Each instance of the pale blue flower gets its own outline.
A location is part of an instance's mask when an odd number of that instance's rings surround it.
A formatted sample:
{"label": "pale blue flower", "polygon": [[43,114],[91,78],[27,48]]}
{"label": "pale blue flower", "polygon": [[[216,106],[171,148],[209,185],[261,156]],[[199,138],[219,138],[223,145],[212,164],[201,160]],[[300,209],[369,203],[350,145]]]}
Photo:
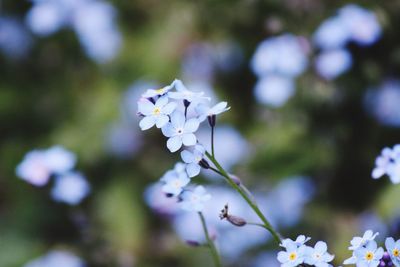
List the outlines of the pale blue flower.
{"label": "pale blue flower", "polygon": [[144,194],[144,199],[147,205],[155,212],[161,215],[172,216],[176,215],[180,210],[177,197],[172,197],[165,194],[162,189],[163,184],[159,182],[150,185],[145,189]]}
{"label": "pale blue flower", "polygon": [[153,97],[165,95],[167,93],[174,87],[175,83],[175,81],[169,85],[166,86],[158,89],[149,89],[141,96],[144,98],[153,98]]}
{"label": "pale blue flower", "polygon": [[110,153],[119,157],[124,158],[129,158],[137,153],[143,144],[142,136],[139,130],[136,125],[132,126],[129,122],[121,121],[123,122],[118,122],[111,125],[107,132],[106,137],[106,147]]}
{"label": "pale blue flower", "polygon": [[376,42],[380,38],[382,30],[380,25],[375,14],[368,10],[354,4],[350,4],[345,6],[339,10],[339,16],[346,26],[350,31],[351,35],[351,40],[361,45],[370,45]]}
{"label": "pale blue flower", "polygon": [[144,131],[149,129],[156,125],[157,128],[161,128],[165,126],[169,121],[169,115],[175,110],[177,106],[175,102],[169,102],[168,96],[163,96],[158,99],[154,104],[149,100],[145,98],[141,98],[138,103],[138,110],[140,114],[144,116],[139,124],[140,128]]}
{"label": "pale blue flower", "polygon": [[63,202],[72,205],[76,205],[80,203],[90,192],[90,185],[82,174],[75,172],[72,172],[57,176],[55,182],[55,183],[51,191],[51,195],[53,199],[59,202]]}
{"label": "pale blue flower", "polygon": [[14,59],[18,59],[24,57],[28,53],[30,49],[32,44],[32,40],[30,35],[27,30],[22,23],[18,20],[14,18],[10,17],[4,17],[0,16],[0,49],[4,55],[8,58]]}
{"label": "pale blue flower", "polygon": [[186,119],[183,113],[179,112],[180,111],[176,111],[171,114],[171,122],[169,122],[161,129],[164,135],[169,138],[167,142],[167,147],[171,152],[175,152],[179,150],[183,145],[188,146],[192,146],[196,144],[197,140],[196,136],[194,134],[197,130],[199,126],[199,121],[194,118],[187,120]]}
{"label": "pale blue flower", "polygon": [[16,171],[17,176],[30,183],[36,186],[42,186],[46,184],[52,174],[60,174],[66,172],[70,170],[75,166],[76,160],[76,156],[71,152],[60,146],[54,146],[47,150],[34,150],[26,154],[22,162],[17,166]]}
{"label": "pale blue flower", "polygon": [[377,120],[382,124],[387,126],[396,127],[400,127],[400,105],[397,104],[400,102],[400,80],[386,80],[377,88],[368,90],[365,96],[365,106],[368,112]]}
{"label": "pale blue flower", "polygon": [[66,251],[58,250],[54,250],[49,252],[45,255],[37,259],[31,261],[25,264],[23,267],[85,267],[86,265],[83,260],[70,252]]}
{"label": "pale blue flower", "polygon": [[351,245],[349,248],[349,250],[355,250],[361,247],[362,247],[366,246],[369,242],[374,240],[379,234],[380,233],[373,233],[373,231],[372,230],[368,230],[364,233],[363,237],[355,237],[350,241]]}
{"label": "pale blue flower", "polygon": [[205,148],[201,145],[197,145],[191,150],[193,151],[186,150],[182,151],[181,154],[182,160],[187,164],[186,167],[186,171],[189,177],[194,177],[200,174],[201,168],[199,164],[200,162],[204,157],[205,152]]}
{"label": "pale blue flower", "polygon": [[383,256],[384,252],[383,248],[379,247],[378,249],[377,244],[375,241],[370,241],[364,246],[366,247],[360,247],[354,251],[354,256],[355,256],[357,260],[356,265],[359,267],[376,267],[379,265],[380,261]]}
{"label": "pale blue flower", "polygon": [[207,192],[204,187],[200,185],[201,186],[197,186],[192,190],[186,190],[182,192],[180,196],[181,202],[181,207],[183,210],[200,212],[204,209],[205,203],[211,199],[211,195],[207,193]]}
{"label": "pale blue flower", "polygon": [[[391,148],[386,147],[384,148],[383,148],[380,155],[376,158],[375,163],[375,167],[372,172],[372,177],[375,179],[381,178],[383,175],[388,174],[393,167],[390,167],[394,164],[397,164],[397,160],[399,160],[395,157],[393,157],[394,154]],[[399,144],[395,147],[400,148]]]}
{"label": "pale blue flower", "polygon": [[280,251],[278,254],[277,258],[280,263],[281,263],[281,267],[295,267],[304,262],[304,259],[306,251],[306,246],[302,245],[298,246],[294,243],[290,243],[285,247],[287,251]]}
{"label": "pale blue flower", "polygon": [[313,36],[313,40],[315,44],[319,47],[323,49],[336,49],[344,47],[349,40],[351,36],[351,32],[350,31],[343,20],[339,17],[335,16],[327,19],[320,25],[316,31]]}
{"label": "pale blue flower", "polygon": [[251,66],[255,74],[257,74],[260,78],[266,75],[275,74],[281,75],[293,78],[304,72],[308,64],[308,60],[306,51],[299,37],[290,34],[286,34],[280,36],[269,38],[259,44],[251,61]]}
{"label": "pale blue flower", "polygon": [[352,64],[352,56],[347,50],[343,49],[336,49],[324,51],[318,55],[315,61],[315,67],[319,75],[328,80],[334,79],[347,71],[351,68]]}
{"label": "pale blue flower", "polygon": [[387,250],[393,263],[396,267],[399,267],[400,265],[400,240],[395,241],[392,237],[390,237],[386,239],[385,244]]}
{"label": "pale blue flower", "polygon": [[230,110],[230,107],[226,106],[229,104],[226,102],[221,102],[211,107],[210,106],[203,104],[199,104],[196,108],[196,110],[199,116],[198,118],[200,122],[204,121],[208,117],[215,115],[218,115],[226,111]]}
{"label": "pale blue flower", "polygon": [[299,235],[296,239],[296,240],[289,239],[289,238],[282,240],[280,246],[287,249],[289,247],[293,246],[293,245],[298,247],[302,246],[312,238],[308,237],[304,236],[306,235]]}
{"label": "pale blue flower", "polygon": [[254,94],[256,99],[259,103],[274,107],[280,107],[284,105],[295,93],[295,87],[293,79],[289,78],[285,76],[275,75],[268,75],[258,80],[257,84],[255,86],[254,90]]}
{"label": "pale blue flower", "polygon": [[178,172],[174,170],[170,171],[168,171],[160,180],[164,183],[162,188],[163,189],[161,190],[169,196],[171,196],[175,197],[182,193],[184,187],[188,185],[190,183],[190,179],[186,173],[184,172]]}
{"label": "pale blue flower", "polygon": [[310,247],[307,247],[306,254],[304,262],[307,264],[312,265],[316,267],[326,267],[333,266],[328,263],[331,262],[334,258],[334,256],[328,253],[327,250],[327,245],[324,241],[319,241],[315,244],[314,248]]}
{"label": "pale blue flower", "polygon": [[168,92],[168,96],[173,99],[182,100],[186,100],[189,102],[193,102],[200,101],[204,99],[210,99],[207,97],[205,97],[203,92],[195,92],[188,90],[184,84],[179,80],[175,80],[174,83],[176,91],[174,92]]}

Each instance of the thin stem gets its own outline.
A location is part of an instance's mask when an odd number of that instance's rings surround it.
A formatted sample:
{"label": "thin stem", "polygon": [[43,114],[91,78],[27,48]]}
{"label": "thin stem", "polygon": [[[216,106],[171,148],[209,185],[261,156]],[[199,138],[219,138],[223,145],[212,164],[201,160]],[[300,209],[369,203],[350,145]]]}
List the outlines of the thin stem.
{"label": "thin stem", "polygon": [[215,127],[213,125],[211,128],[211,146],[212,156],[215,157],[214,146],[214,131]]}
{"label": "thin stem", "polygon": [[268,230],[265,226],[264,224],[251,222],[246,222],[246,225],[249,225],[258,226]]}
{"label": "thin stem", "polygon": [[240,186],[235,183],[229,175],[222,167],[216,159],[208,152],[206,152],[206,155],[210,161],[214,164],[219,174],[223,176],[230,185],[232,187],[242,196],[261,220],[263,222],[264,226],[272,235],[276,241],[276,242],[281,243],[281,238],[279,234],[273,227],[269,222],[261,211],[258,206],[251,198]]}
{"label": "thin stem", "polygon": [[201,213],[203,212],[198,212],[202,225],[205,236],[211,253],[216,267],[222,267],[222,264],[217,250],[213,241],[210,237],[207,226],[205,220],[204,215]]}

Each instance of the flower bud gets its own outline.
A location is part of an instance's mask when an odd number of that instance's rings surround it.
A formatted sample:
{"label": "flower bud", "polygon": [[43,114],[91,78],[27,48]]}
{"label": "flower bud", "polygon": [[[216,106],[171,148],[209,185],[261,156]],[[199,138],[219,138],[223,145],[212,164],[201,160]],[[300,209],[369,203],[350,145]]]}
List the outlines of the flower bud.
{"label": "flower bud", "polygon": [[219,216],[221,220],[225,219],[232,224],[239,227],[245,226],[247,224],[246,220],[240,217],[232,215],[229,214],[228,209],[228,204],[226,204],[222,210]]}
{"label": "flower bud", "polygon": [[235,182],[236,185],[240,186],[242,184],[240,178],[235,175],[231,174],[229,174],[229,175],[233,182]]}
{"label": "flower bud", "polygon": [[210,166],[207,160],[205,159],[201,159],[203,160],[199,161],[199,165],[203,168],[205,169],[209,169],[210,167]]}
{"label": "flower bud", "polygon": [[216,115],[212,115],[207,117],[208,119],[209,125],[213,128],[215,127],[216,123]]}
{"label": "flower bud", "polygon": [[191,102],[187,101],[189,100],[184,99],[183,101],[185,109],[186,108],[188,108]]}

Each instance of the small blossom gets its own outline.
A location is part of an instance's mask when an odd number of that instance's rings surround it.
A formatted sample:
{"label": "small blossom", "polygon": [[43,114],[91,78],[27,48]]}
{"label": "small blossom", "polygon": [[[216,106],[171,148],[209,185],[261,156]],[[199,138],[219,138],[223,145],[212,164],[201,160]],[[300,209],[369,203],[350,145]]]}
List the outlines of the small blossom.
{"label": "small blossom", "polygon": [[386,239],[385,244],[387,250],[394,265],[398,267],[400,266],[400,240],[395,241],[392,237]]}
{"label": "small blossom", "polygon": [[332,266],[328,263],[333,260],[334,256],[328,253],[327,250],[327,246],[325,242],[319,241],[319,243],[318,241],[314,247],[315,248],[309,247],[307,247],[305,259],[305,263],[317,267],[327,267]]}
{"label": "small blossom", "polygon": [[386,173],[394,184],[400,183],[400,145],[396,145],[392,148],[394,149],[386,148],[383,149],[380,156],[378,156],[375,162],[376,166],[372,172],[372,176],[375,180],[381,177]]}
{"label": "small blossom", "polygon": [[294,243],[290,243],[285,247],[287,251],[280,251],[277,258],[279,262],[280,262],[282,267],[295,267],[304,262],[304,258],[306,250],[306,246],[302,245],[298,246]]}
{"label": "small blossom", "polygon": [[372,230],[368,230],[364,233],[363,237],[355,237],[350,241],[351,245],[349,248],[349,250],[355,250],[361,247],[362,247],[366,246],[369,242],[374,240],[377,235],[379,235],[379,233],[375,233],[375,235]]}
{"label": "small blossom", "polygon": [[207,193],[204,187],[202,186],[196,186],[196,188],[192,191],[188,190],[183,192],[180,196],[181,200],[181,208],[187,211],[192,211],[201,212],[204,208],[204,204],[211,199],[211,195]]}
{"label": "small blossom", "polygon": [[162,188],[162,191],[168,195],[168,196],[175,197],[179,195],[183,190],[184,187],[188,184],[189,184],[190,180],[186,173],[184,172],[178,172],[174,170],[170,171],[168,171],[161,179],[161,180],[164,184]]}
{"label": "small blossom", "polygon": [[201,145],[196,145],[193,150],[192,152],[188,150],[181,151],[181,155],[182,159],[186,164],[186,168],[185,166],[186,171],[189,176],[189,177],[193,177],[197,176],[200,172],[201,168],[201,166],[199,165],[203,158],[205,153],[205,148]]}
{"label": "small blossom", "polygon": [[65,174],[56,177],[55,184],[51,191],[52,198],[57,201],[66,203],[70,205],[76,205],[80,203],[90,192],[90,186],[86,179],[80,173],[74,172]]}
{"label": "small blossom", "polygon": [[191,102],[195,102],[198,100],[207,99],[209,98],[202,96],[205,94],[202,92],[195,92],[188,90],[184,84],[179,80],[175,80],[174,82],[175,84],[176,92],[169,92],[168,95],[170,98],[180,100],[186,100],[191,103]]}
{"label": "small blossom", "polygon": [[169,138],[167,142],[167,147],[171,152],[175,152],[179,150],[183,145],[187,146],[191,146],[196,145],[197,139],[194,133],[198,129],[199,125],[199,121],[194,118],[187,120],[186,119],[183,113],[179,112],[180,111],[176,111],[171,114],[171,122],[169,122],[161,129],[164,135]]}
{"label": "small blossom", "polygon": [[175,81],[173,83],[169,85],[159,89],[149,89],[141,96],[144,98],[153,98],[153,97],[165,95],[167,93],[174,87]]}
{"label": "small blossom", "polygon": [[176,107],[176,103],[172,102],[168,103],[168,97],[164,96],[159,98],[154,104],[148,99],[141,99],[138,103],[139,114],[141,114],[145,117],[141,120],[139,125],[142,130],[147,130],[156,125],[157,128],[161,128],[167,124],[169,120],[169,115],[174,111]]}
{"label": "small blossom", "polygon": [[380,260],[383,256],[384,252],[383,248],[379,248],[377,247],[377,243],[375,241],[371,241],[367,243],[365,247],[361,247],[354,251],[354,256],[355,256],[357,260],[356,262],[357,266],[361,266],[374,267],[378,266],[380,262]]}
{"label": "small blossom", "polygon": [[214,115],[218,115],[226,111],[230,110],[230,107],[227,107],[228,103],[226,102],[221,102],[215,105],[216,106],[210,107],[208,106],[203,104],[199,104],[196,108],[196,110],[199,115],[199,120],[200,122],[204,121],[207,117],[210,117]]}
{"label": "small blossom", "polygon": [[298,247],[302,246],[303,245],[312,238],[308,237],[304,236],[306,235],[299,235],[294,242],[293,240],[292,240],[288,238],[281,241],[283,242],[279,245],[282,247],[287,248],[289,246],[294,245]]}
{"label": "small blossom", "polygon": [[336,78],[350,69],[352,65],[352,57],[350,53],[345,49],[335,49],[331,50],[325,51],[319,54],[315,60],[315,67],[319,75],[328,80],[331,80]]}
{"label": "small blossom", "polygon": [[49,148],[46,152],[46,162],[47,166],[51,169],[52,172],[59,174],[66,172],[70,170],[75,166],[76,162],[76,158],[75,154],[67,150],[61,146],[56,146]]}

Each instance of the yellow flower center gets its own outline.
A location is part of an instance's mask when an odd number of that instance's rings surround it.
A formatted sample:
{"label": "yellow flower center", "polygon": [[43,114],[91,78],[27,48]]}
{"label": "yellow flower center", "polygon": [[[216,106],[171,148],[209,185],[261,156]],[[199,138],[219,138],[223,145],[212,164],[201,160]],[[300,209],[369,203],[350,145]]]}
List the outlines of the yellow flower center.
{"label": "yellow flower center", "polygon": [[366,253],[365,257],[367,261],[371,261],[374,257],[374,254],[371,252],[367,252],[367,255]]}
{"label": "yellow flower center", "polygon": [[400,256],[400,252],[396,247],[393,251],[393,255],[396,257],[399,257]]}
{"label": "yellow flower center", "polygon": [[291,253],[290,253],[289,257],[290,261],[292,261],[296,260],[297,256],[298,255],[294,252],[293,252]]}
{"label": "yellow flower center", "polygon": [[164,93],[164,88],[160,88],[160,89],[155,90],[158,95],[159,93],[159,95]]}
{"label": "yellow flower center", "polygon": [[158,107],[157,107],[153,110],[153,114],[155,115],[159,115],[161,113],[161,109]]}

